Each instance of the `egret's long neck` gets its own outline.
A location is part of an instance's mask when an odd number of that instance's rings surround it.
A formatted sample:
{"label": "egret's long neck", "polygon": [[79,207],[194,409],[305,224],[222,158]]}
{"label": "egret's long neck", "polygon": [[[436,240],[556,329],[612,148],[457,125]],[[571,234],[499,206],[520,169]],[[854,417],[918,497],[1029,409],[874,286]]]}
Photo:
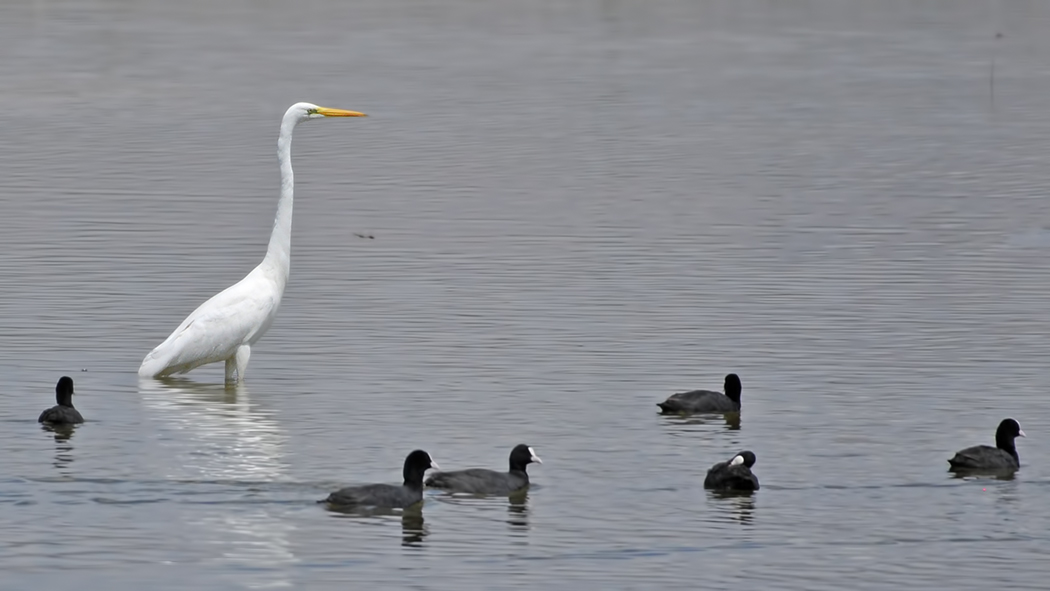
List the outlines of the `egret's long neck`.
{"label": "egret's long neck", "polygon": [[276,279],[282,289],[287,281],[289,273],[294,189],[294,180],[291,162],[291,146],[293,131],[298,121],[287,116],[282,122],[278,143],[278,155],[281,185],[277,212],[264,263],[268,262],[276,273]]}

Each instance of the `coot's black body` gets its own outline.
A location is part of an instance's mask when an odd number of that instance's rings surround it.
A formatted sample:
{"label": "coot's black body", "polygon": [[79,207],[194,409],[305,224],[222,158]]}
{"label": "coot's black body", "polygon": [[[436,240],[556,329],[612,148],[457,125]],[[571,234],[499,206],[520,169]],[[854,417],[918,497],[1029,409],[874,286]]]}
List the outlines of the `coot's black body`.
{"label": "coot's black body", "polygon": [[728,374],[724,382],[724,393],[704,390],[696,390],[672,395],[665,401],[657,404],[663,413],[727,413],[741,411],[741,393],[742,387],[739,377],[735,374]]}
{"label": "coot's black body", "polygon": [[83,423],[84,419],[79,411],[73,407],[72,398],[74,391],[73,380],[68,377],[61,377],[56,386],[56,399],[57,405],[44,411],[39,417],[38,422],[53,425],[70,425]]}
{"label": "coot's black body", "polygon": [[1000,423],[996,432],[996,447],[981,445],[967,448],[956,453],[954,457],[948,460],[950,464],[950,471],[959,472],[977,472],[982,471],[995,472],[1016,470],[1020,467],[1019,458],[1015,445],[1015,438],[1025,436],[1018,422],[1010,417]]}
{"label": "coot's black body", "polygon": [[728,461],[716,464],[708,470],[704,483],[704,488],[709,489],[727,491],[752,491],[760,489],[757,477],[750,471],[756,461],[756,455],[750,451],[741,451]]}
{"label": "coot's black body", "polygon": [[520,444],[513,449],[509,458],[509,472],[502,472],[479,468],[437,473],[428,478],[426,482],[427,486],[456,492],[478,494],[502,495],[523,489],[529,485],[529,479],[526,469],[528,464],[533,462],[542,463],[540,459],[528,445]]}
{"label": "coot's black body", "polygon": [[420,502],[423,497],[423,480],[426,470],[438,467],[427,452],[420,450],[415,450],[406,457],[403,470],[403,485],[381,484],[373,484],[344,488],[330,494],[323,502],[339,508],[367,508],[390,509],[405,508]]}

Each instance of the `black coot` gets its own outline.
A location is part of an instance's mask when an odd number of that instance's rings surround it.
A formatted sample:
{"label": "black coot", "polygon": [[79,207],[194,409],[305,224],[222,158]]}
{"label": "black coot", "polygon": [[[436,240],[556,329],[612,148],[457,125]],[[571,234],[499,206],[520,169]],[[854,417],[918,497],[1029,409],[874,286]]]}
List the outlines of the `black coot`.
{"label": "black coot", "polygon": [[725,393],[701,390],[673,394],[665,402],[657,403],[663,413],[726,413],[740,411],[741,407],[741,393],[742,387],[739,377],[735,374],[729,374],[725,377],[724,386]]}
{"label": "black coot", "polygon": [[479,494],[507,494],[529,486],[529,478],[526,471],[527,464],[534,462],[542,463],[541,459],[535,454],[531,447],[520,443],[512,451],[509,458],[509,473],[479,468],[437,473],[428,478],[426,482],[426,486],[457,492]]}
{"label": "black coot", "polygon": [[1025,436],[1018,422],[1010,417],[1000,423],[995,434],[996,447],[981,445],[967,448],[956,453],[954,457],[948,460],[950,464],[950,471],[960,472],[977,471],[1005,471],[1016,470],[1020,467],[1019,460],[1015,445],[1015,438]]}
{"label": "black coot", "polygon": [[73,379],[63,376],[58,382],[56,388],[56,397],[57,405],[44,411],[39,417],[38,422],[53,425],[69,425],[83,423],[84,419],[79,411],[75,409],[72,403],[72,397],[74,393]]}
{"label": "black coot", "polygon": [[722,490],[726,491],[731,490],[752,491],[760,489],[757,477],[750,471],[756,461],[756,455],[750,451],[741,451],[728,461],[715,464],[707,473],[704,483],[704,489]]}
{"label": "black coot", "polygon": [[375,484],[344,488],[330,494],[323,502],[336,507],[371,508],[386,509],[405,508],[420,502],[423,497],[423,480],[426,470],[439,468],[426,451],[415,450],[406,457],[403,470],[403,485]]}

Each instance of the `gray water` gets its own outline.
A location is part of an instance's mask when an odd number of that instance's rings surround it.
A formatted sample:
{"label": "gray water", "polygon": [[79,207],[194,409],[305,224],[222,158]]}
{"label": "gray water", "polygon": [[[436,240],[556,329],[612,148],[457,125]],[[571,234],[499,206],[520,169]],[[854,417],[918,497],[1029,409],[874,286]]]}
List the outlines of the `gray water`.
{"label": "gray water", "polygon": [[[1050,528],[1050,403],[1047,394],[1050,185],[1050,5],[1036,2],[705,2],[681,1],[215,2],[18,0],[0,6],[0,589],[487,588],[1043,589]],[[241,278],[262,258],[277,202],[276,132],[284,108],[297,100],[368,112],[369,119],[308,122],[298,129],[293,147],[297,186],[291,279],[277,321],[253,352],[245,385],[225,390],[221,363],[166,383],[136,377],[139,361],[201,301]],[[512,445],[530,443],[543,458],[526,499],[449,497],[429,491],[419,514],[347,518],[313,503],[341,485],[398,480],[406,452],[423,447],[445,468],[503,467]],[[991,441],[997,422],[1017,417],[1030,437],[1018,441],[1023,467],[1013,480],[953,479],[945,461],[958,448]],[[662,418],[653,403],[680,389],[719,387],[730,370],[745,384],[742,420]],[[756,451],[762,491],[723,499],[700,489],[705,469],[744,448]],[[61,375],[73,376],[86,422],[66,438],[35,423]]]}

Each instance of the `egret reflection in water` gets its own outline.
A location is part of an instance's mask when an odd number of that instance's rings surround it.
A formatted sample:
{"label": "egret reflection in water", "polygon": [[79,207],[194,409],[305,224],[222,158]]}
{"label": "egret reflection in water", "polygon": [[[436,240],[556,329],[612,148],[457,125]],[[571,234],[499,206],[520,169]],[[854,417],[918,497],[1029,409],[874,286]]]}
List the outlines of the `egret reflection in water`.
{"label": "egret reflection in water", "polygon": [[[206,499],[214,486],[222,487],[224,496],[230,496],[229,488],[243,489],[244,504],[256,502],[254,498],[260,487],[270,488],[283,480],[287,481],[285,455],[286,435],[268,411],[252,401],[246,385],[231,386],[202,384],[183,379],[142,379],[139,383],[139,394],[153,421],[159,426],[160,446],[169,452],[171,458],[165,465],[168,470],[167,478],[179,481],[191,489],[182,495],[190,503],[195,497]],[[290,538],[296,526],[272,515],[264,503],[252,512],[221,511],[190,522],[199,527],[198,542],[220,549],[212,561],[236,569],[250,586],[289,586],[289,582],[274,576],[273,569],[297,562]]]}
{"label": "egret reflection in water", "polygon": [[244,384],[231,386],[198,383],[183,379],[143,379],[139,381],[140,396],[158,424],[177,426],[180,437],[171,443],[183,461],[171,467],[180,470],[184,473],[170,475],[178,478],[269,482],[284,479],[286,467],[284,447],[287,437],[272,416],[259,405],[252,403],[249,390]]}

